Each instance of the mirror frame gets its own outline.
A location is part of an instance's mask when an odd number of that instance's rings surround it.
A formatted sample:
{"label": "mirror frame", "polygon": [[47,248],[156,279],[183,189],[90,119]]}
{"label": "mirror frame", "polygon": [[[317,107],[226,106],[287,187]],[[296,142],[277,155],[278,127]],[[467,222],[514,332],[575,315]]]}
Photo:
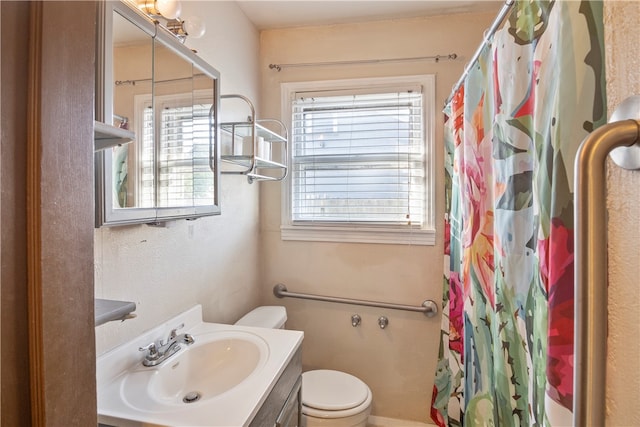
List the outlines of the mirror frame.
{"label": "mirror frame", "polygon": [[220,85],[220,73],[183,44],[170,32],[146,15],[123,2],[104,1],[98,9],[98,43],[96,63],[96,121],[111,124],[113,115],[113,48],[112,44],[113,14],[118,13],[149,36],[150,43],[159,42],[212,79],[214,83],[213,90],[213,130],[210,134],[210,166],[213,171],[213,203],[209,205],[196,205],[175,207],[121,208],[114,207],[112,186],[113,180],[113,150],[103,150],[95,152],[95,161],[96,227],[135,224],[144,224],[157,225],[170,220],[185,219],[194,219],[205,216],[217,215],[221,213],[220,202],[219,133]]}

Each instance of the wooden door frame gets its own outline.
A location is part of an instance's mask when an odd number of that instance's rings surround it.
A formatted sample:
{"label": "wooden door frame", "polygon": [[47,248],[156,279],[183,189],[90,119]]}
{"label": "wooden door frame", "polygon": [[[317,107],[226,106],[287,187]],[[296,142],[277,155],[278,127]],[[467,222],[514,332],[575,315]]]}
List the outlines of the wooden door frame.
{"label": "wooden door frame", "polygon": [[30,3],[29,59],[27,109],[26,213],[28,314],[29,324],[29,363],[31,418],[31,426],[88,426],[97,424],[95,364],[94,289],[93,237],[94,230],[93,153],[93,121],[95,101],[96,2],[58,2],[43,1]]}
{"label": "wooden door frame", "polygon": [[2,227],[0,235],[0,285],[2,320],[0,331],[2,374],[0,378],[2,424],[8,426],[30,426],[30,407],[28,341],[26,243],[26,122],[28,51],[27,36],[15,37],[21,31],[29,31],[29,4],[22,2],[0,2],[2,26],[0,40],[2,44],[0,65],[2,69],[0,91],[2,100],[1,123],[1,176],[0,209],[2,217]]}

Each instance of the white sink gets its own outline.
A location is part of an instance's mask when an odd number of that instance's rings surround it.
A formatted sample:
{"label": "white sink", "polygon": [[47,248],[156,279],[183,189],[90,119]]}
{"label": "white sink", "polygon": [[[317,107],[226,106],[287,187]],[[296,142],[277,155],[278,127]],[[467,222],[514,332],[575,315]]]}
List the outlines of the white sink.
{"label": "white sink", "polygon": [[192,346],[183,345],[184,349],[156,367],[150,368],[140,365],[121,377],[121,399],[131,406],[142,411],[173,411],[178,407],[214,398],[234,388],[254,374],[258,374],[268,358],[268,347],[265,341],[255,334],[244,331],[229,331],[199,335]]}
{"label": "white sink", "polygon": [[[98,393],[98,420],[102,423],[123,426],[157,425],[162,426],[247,426],[259,408],[302,341],[302,332],[245,327],[201,322],[201,306],[197,306],[147,333],[99,357],[97,365]],[[166,335],[167,331],[182,323],[186,324],[182,332],[192,334],[195,343],[188,345],[182,344],[182,349],[162,363],[153,367],[142,366],[143,354],[138,351],[139,347]]]}

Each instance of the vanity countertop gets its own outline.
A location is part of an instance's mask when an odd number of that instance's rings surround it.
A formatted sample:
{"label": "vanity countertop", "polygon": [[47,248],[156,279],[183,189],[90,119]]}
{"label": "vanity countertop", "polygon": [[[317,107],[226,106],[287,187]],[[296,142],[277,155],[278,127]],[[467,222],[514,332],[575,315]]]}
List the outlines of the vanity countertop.
{"label": "vanity countertop", "polygon": [[[98,421],[102,424],[124,427],[143,426],[181,426],[240,427],[249,425],[292,358],[302,343],[303,333],[299,331],[250,327],[202,322],[202,307],[198,305],[140,336],[98,357],[97,368]],[[156,374],[155,368],[144,368],[141,363],[143,355],[138,349],[158,339],[168,336],[169,331],[183,324],[179,332],[191,334],[195,341],[193,348],[216,337],[249,335],[254,339],[264,342],[267,356],[246,380],[221,394],[192,403],[186,404],[172,402],[166,405],[160,404],[152,409],[142,410],[123,397],[127,382],[124,378],[141,372],[147,376]],[[179,360],[181,352],[189,351],[186,346],[164,363],[171,369],[180,369],[175,361]],[[142,394],[155,392],[140,387]]]}

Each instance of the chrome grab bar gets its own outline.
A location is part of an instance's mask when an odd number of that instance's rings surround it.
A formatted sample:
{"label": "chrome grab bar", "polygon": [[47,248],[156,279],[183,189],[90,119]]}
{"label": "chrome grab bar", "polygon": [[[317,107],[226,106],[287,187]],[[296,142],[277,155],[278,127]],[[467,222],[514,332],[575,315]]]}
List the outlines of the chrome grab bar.
{"label": "chrome grab bar", "polygon": [[[574,230],[575,248],[575,306],[574,319],[575,323],[574,338],[575,353],[574,372],[573,422],[576,427],[605,425],[605,405],[607,342],[607,228],[605,198],[606,183],[605,162],[609,152],[618,147],[629,147],[640,143],[640,121],[623,119],[630,117],[615,117],[617,112],[611,117],[612,123],[602,126],[591,133],[582,143],[576,155]],[[636,115],[640,110],[636,106]]]}
{"label": "chrome grab bar", "polygon": [[283,298],[287,297],[319,301],[357,305],[383,308],[416,312],[421,312],[428,317],[434,317],[438,312],[438,305],[432,300],[426,300],[419,306],[415,306],[400,304],[372,301],[347,298],[335,297],[301,293],[289,292],[284,284],[276,284],[273,289],[274,295],[279,298]]}

